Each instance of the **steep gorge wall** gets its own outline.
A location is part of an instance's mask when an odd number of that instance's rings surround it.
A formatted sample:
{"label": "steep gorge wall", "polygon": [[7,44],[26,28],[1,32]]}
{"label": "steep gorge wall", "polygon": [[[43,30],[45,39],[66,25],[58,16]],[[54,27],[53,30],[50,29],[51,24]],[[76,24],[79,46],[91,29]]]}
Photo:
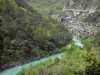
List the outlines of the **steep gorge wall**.
{"label": "steep gorge wall", "polygon": [[[18,65],[25,64],[23,63],[29,62],[33,60],[40,59],[42,57],[43,57],[56,53],[55,49],[58,48],[62,47],[69,43],[71,39],[72,38],[68,36],[70,35],[67,31],[68,30],[64,30],[64,27],[60,25],[57,21],[50,19],[45,19],[35,10],[31,7],[25,2],[22,0],[0,0],[0,70],[1,72],[1,68],[4,69]],[[66,34],[68,33],[68,35]]]}
{"label": "steep gorge wall", "polygon": [[[65,5],[64,6],[64,7],[62,11],[67,12],[68,14],[68,12],[72,15],[76,16],[77,22],[72,28],[73,28],[72,31],[75,32],[76,31],[75,35],[76,33],[76,36],[78,31],[80,34],[86,34],[92,36],[94,36],[100,29],[100,1],[98,0],[67,0]],[[78,28],[79,28],[81,29],[77,31]],[[69,25],[73,25],[71,24],[73,23],[69,24]],[[76,25],[76,29],[75,28]]]}

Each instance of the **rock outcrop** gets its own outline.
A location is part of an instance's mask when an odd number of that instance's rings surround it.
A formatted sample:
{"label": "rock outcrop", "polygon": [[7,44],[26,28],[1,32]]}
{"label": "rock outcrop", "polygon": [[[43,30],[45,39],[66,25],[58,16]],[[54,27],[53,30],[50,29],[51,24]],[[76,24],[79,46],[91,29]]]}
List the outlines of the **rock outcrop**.
{"label": "rock outcrop", "polygon": [[[100,2],[99,0],[67,0],[65,5],[64,6],[63,10],[62,11],[67,13],[68,14],[69,12],[69,15],[74,15],[76,18],[76,20],[73,20],[73,18],[70,19],[66,18],[67,19],[63,18],[61,17],[63,16],[60,17],[62,22],[63,21],[64,21],[63,23],[66,27],[68,29],[75,35],[81,35],[86,34],[84,35],[94,36],[100,29],[100,12],[99,8],[100,10],[100,4],[99,6]],[[62,17],[65,17],[66,13],[65,15]]]}

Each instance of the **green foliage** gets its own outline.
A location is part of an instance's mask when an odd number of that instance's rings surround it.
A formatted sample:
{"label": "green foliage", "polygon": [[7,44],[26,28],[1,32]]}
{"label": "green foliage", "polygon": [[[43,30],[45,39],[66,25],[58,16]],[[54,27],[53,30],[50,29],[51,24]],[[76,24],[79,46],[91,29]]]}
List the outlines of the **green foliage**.
{"label": "green foliage", "polygon": [[26,14],[25,13],[25,18],[27,23],[30,24],[30,16]]}
{"label": "green foliage", "polygon": [[16,40],[11,40],[11,44],[14,45],[12,44],[16,44]]}
{"label": "green foliage", "polygon": [[15,1],[16,0],[8,0],[10,4],[13,8],[12,7],[12,11],[14,11],[14,12],[18,10],[18,6]]}
{"label": "green foliage", "polygon": [[[31,72],[27,72],[31,74],[30,75],[34,74],[37,75],[45,75],[43,74],[47,75],[51,74],[52,75],[99,75],[100,73],[100,61],[97,60],[95,56],[95,52],[90,51],[89,53],[86,49],[85,51],[86,48],[82,49],[74,44],[73,42],[71,45],[71,47],[67,47],[66,50],[66,52],[62,55],[61,59],[57,58],[50,64],[46,62],[43,63],[45,64],[44,66],[42,62],[42,64],[38,64],[38,66],[32,68],[31,66]],[[49,65],[47,66],[45,68],[45,65]],[[22,75],[20,74],[18,73],[18,75]],[[47,61],[50,62],[52,61]],[[25,69],[28,70],[30,69]],[[23,75],[25,75],[24,73]],[[43,67],[40,67],[41,66]]]}
{"label": "green foliage", "polygon": [[83,43],[85,48],[87,49],[85,50],[91,50],[92,46],[92,40],[89,38],[85,40],[81,43]]}
{"label": "green foliage", "polygon": [[[72,47],[68,48],[66,51],[66,52],[63,57],[61,63],[65,65],[64,70],[63,68],[64,75],[71,75],[76,74],[80,74],[84,72],[84,69],[86,65],[86,62],[82,59],[81,55],[83,54],[82,50],[77,46],[76,47],[73,43]],[[81,64],[80,65],[80,63],[81,63]]]}
{"label": "green foliage", "polygon": [[[50,55],[56,53],[55,50],[56,48],[60,48],[64,46],[70,42],[71,41],[71,37],[69,37],[70,34],[63,28],[65,27],[61,27],[62,25],[53,19],[47,16],[47,18],[42,17],[40,14],[26,3],[25,4],[24,0],[0,0],[0,8],[1,12],[0,17],[0,61],[2,60],[2,62],[0,62],[0,68],[1,67],[5,69],[11,67],[16,66],[16,64],[12,64],[18,61],[21,64],[34,60],[36,60],[42,57],[45,57]],[[28,70],[26,73],[27,74]]]}
{"label": "green foliage", "polygon": [[94,39],[93,44],[94,42],[94,45],[98,47],[99,45],[100,47],[100,31],[95,35]]}
{"label": "green foliage", "polygon": [[43,17],[48,16],[50,16],[56,12],[60,10],[62,10],[63,6],[64,5],[66,0],[41,0],[43,1],[37,0],[38,1],[34,0],[31,0],[31,1],[27,3],[31,6],[40,13],[41,13]]}
{"label": "green foliage", "polygon": [[60,48],[60,49],[58,48],[54,51],[60,53],[62,52],[65,52],[67,47],[66,45],[65,47]]}
{"label": "green foliage", "polygon": [[28,10],[26,8],[20,7],[24,12],[27,12]]}
{"label": "green foliage", "polygon": [[6,0],[0,0],[0,10],[1,8],[4,12],[6,9]]}
{"label": "green foliage", "polygon": [[[50,59],[47,60],[47,61],[40,63],[34,66],[30,65],[30,67],[26,69],[24,69],[16,74],[19,75],[33,75],[31,74],[39,75],[39,71],[43,71],[41,70],[44,69],[48,67],[48,66],[53,64],[54,61]],[[34,68],[34,69],[33,70],[33,68]]]}
{"label": "green foliage", "polygon": [[94,63],[93,61],[92,64],[91,64],[86,67],[85,74],[88,75],[99,75],[100,73],[100,60],[98,63],[97,59]]}
{"label": "green foliage", "polygon": [[38,28],[35,28],[34,26],[33,30],[33,34],[36,35],[47,35],[48,31],[48,30],[44,28],[44,27],[40,25]]}
{"label": "green foliage", "polygon": [[85,68],[85,75],[99,75],[100,73],[100,62],[97,58],[96,60],[95,53],[93,52],[88,52],[90,53],[86,52],[85,52],[83,56],[84,60],[89,63],[87,65]]}

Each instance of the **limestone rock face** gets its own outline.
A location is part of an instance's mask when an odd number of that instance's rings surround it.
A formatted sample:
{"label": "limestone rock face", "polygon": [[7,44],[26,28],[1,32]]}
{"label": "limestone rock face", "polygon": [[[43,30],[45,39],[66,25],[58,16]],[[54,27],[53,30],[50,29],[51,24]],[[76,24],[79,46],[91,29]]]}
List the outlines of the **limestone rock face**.
{"label": "limestone rock face", "polygon": [[67,0],[65,6],[64,6],[67,10],[67,8],[76,9],[84,9],[82,10],[91,9],[93,10],[94,9],[99,9],[100,4],[99,6],[100,1],[98,0]]}
{"label": "limestone rock face", "polygon": [[[77,35],[81,35],[86,34],[92,36],[94,36],[100,29],[100,9],[99,11],[100,7],[100,1],[98,0],[67,0],[65,5],[64,6],[62,11],[67,13],[64,14],[67,15],[65,14],[69,15],[67,14],[74,15],[76,18],[76,20],[73,24],[70,20],[68,23],[68,19],[67,21],[64,21],[64,25],[68,27],[67,28],[71,31],[72,31],[73,34]],[[71,24],[68,24],[69,22]]]}

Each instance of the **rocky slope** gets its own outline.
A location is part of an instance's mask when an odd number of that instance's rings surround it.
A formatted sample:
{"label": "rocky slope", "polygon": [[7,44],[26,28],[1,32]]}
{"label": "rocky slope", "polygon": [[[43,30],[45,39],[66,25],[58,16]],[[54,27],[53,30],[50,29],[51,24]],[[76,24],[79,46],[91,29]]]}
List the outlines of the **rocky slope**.
{"label": "rocky slope", "polygon": [[[85,34],[86,35],[93,36],[99,31],[100,25],[100,18],[99,13],[100,15],[100,9],[99,11],[100,7],[100,1],[98,0],[61,0],[57,1],[59,0],[50,1],[48,0],[42,1],[36,0],[38,1],[32,0],[31,1],[30,3],[29,1],[29,5],[33,6],[33,9],[34,7],[37,11],[38,9],[38,12],[46,14],[49,12],[49,16],[50,14],[52,18],[59,20],[61,20],[61,18],[65,20],[64,21],[63,23],[66,27],[70,31],[75,35],[81,35]],[[71,23],[74,15],[75,19],[76,17],[76,22],[74,19],[74,26],[73,23]],[[66,16],[66,15],[70,15],[71,17],[69,20]],[[48,11],[49,10],[51,11]],[[68,19],[65,19],[66,18]],[[71,22],[68,22],[69,21]]]}
{"label": "rocky slope", "polygon": [[[59,18],[64,19],[64,25],[68,27],[67,28],[74,34],[77,35],[81,34],[80,35],[86,34],[92,36],[93,36],[99,31],[100,27],[100,15],[99,17],[100,13],[100,9],[99,11],[100,7],[100,1],[98,0],[67,0],[65,5],[64,6],[63,10],[62,11],[62,12],[66,12],[64,15],[63,13],[63,17],[65,17],[65,15],[70,15],[70,19],[69,20],[66,16],[66,20],[65,18],[62,18],[62,16]],[[73,22],[73,15],[75,16],[76,20],[75,19],[74,23],[71,22]]]}

